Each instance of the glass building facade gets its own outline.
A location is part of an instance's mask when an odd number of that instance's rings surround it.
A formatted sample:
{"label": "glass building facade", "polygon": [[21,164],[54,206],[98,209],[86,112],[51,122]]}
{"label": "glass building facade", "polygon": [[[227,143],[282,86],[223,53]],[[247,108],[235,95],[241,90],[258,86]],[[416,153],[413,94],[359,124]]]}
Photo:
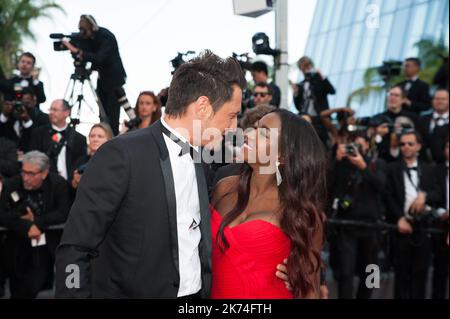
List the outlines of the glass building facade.
{"label": "glass building facade", "polygon": [[[336,95],[330,97],[330,107],[341,107],[345,106],[350,93],[363,86],[363,75],[368,68],[381,65],[384,60],[403,60],[408,57],[418,56],[418,49],[413,45],[421,39],[432,39],[436,41],[443,41],[448,47],[449,29],[449,0],[318,0],[306,47],[305,54],[313,59],[317,68],[327,75],[337,91]],[[374,114],[384,110],[384,94],[373,94],[363,105],[351,105],[360,117]]]}

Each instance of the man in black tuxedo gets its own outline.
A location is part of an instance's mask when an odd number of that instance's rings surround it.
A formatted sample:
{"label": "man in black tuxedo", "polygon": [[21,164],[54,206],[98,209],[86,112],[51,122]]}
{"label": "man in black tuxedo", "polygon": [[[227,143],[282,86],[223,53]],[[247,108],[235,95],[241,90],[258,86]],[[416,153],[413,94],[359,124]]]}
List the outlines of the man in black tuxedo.
{"label": "man in black tuxedo", "polygon": [[34,130],[30,144],[30,149],[40,151],[48,155],[50,159],[50,171],[58,174],[67,180],[73,176],[73,173],[76,168],[75,165],[79,159],[87,153],[87,147],[86,138],[67,123],[67,119],[70,114],[70,105],[64,100],[56,100],[50,105],[49,114],[50,124],[42,126]]}
{"label": "man in black tuxedo", "polygon": [[398,232],[395,238],[394,260],[395,270],[395,299],[425,299],[425,287],[430,257],[431,245],[429,237],[420,229],[425,226],[424,215],[430,212],[427,206],[431,207],[439,202],[440,196],[433,168],[427,164],[418,159],[421,143],[420,135],[415,131],[405,131],[400,138],[400,143],[402,159],[389,165],[386,195],[387,213],[389,218],[398,224]]}
{"label": "man in black tuxedo", "polygon": [[421,61],[417,58],[407,58],[404,63],[404,73],[407,79],[398,84],[402,86],[406,93],[407,97],[404,104],[405,109],[420,114],[421,112],[429,110],[431,105],[430,89],[427,83],[419,79],[419,75],[421,66]]}
{"label": "man in black tuxedo", "polygon": [[48,277],[53,271],[55,253],[62,231],[48,229],[52,226],[65,223],[70,206],[70,202],[68,185],[61,177],[49,172],[49,159],[45,154],[35,151],[24,154],[21,174],[7,180],[1,193],[0,202],[0,226],[8,228],[5,246],[6,268],[10,283],[11,298],[34,298],[47,282]]}
{"label": "man in black tuxedo", "polygon": [[224,60],[208,51],[178,68],[171,82],[165,117],[148,128],[122,135],[103,145],[92,159],[83,176],[57,253],[56,272],[56,298],[207,298],[210,292],[211,276],[211,257],[212,241],[211,237],[208,187],[204,173],[204,166],[197,158],[202,146],[217,148],[221,143],[221,138],[205,135],[196,139],[193,133],[202,133],[212,129],[223,134],[226,128],[237,128],[237,116],[241,111],[242,92],[246,84],[243,72],[237,61],[231,58]]}
{"label": "man in black tuxedo", "polygon": [[421,117],[419,122],[419,126],[421,134],[424,139],[424,149],[423,156],[427,159],[434,162],[441,163],[445,161],[445,156],[443,151],[444,147],[444,141],[445,137],[448,133],[449,127],[449,92],[445,89],[438,89],[435,93],[432,102],[433,110],[432,114],[428,114]]}
{"label": "man in black tuxedo", "polygon": [[34,55],[29,52],[25,52],[19,57],[18,68],[20,74],[12,77],[8,79],[2,79],[0,74],[0,89],[4,94],[9,96],[13,96],[17,93],[20,94],[20,92],[26,89],[31,90],[35,95],[37,99],[37,108],[39,108],[39,104],[45,102],[46,98],[44,90],[44,86],[42,82],[38,80],[38,72],[35,68],[36,59]]}

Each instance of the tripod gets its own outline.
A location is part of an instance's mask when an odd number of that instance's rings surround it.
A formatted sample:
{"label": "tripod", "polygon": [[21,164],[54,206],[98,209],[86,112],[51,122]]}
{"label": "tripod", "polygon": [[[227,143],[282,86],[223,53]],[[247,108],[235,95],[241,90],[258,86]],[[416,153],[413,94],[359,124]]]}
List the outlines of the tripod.
{"label": "tripod", "polygon": [[[99,116],[101,122],[108,122],[108,118],[105,111],[103,106],[98,96],[90,78],[91,70],[79,65],[75,64],[75,71],[70,77],[64,96],[66,101],[72,106],[70,118],[71,118],[71,125],[75,127],[80,123],[81,107],[83,103],[88,106],[93,114],[95,111],[86,101],[83,94],[84,87],[84,83],[88,82],[89,86],[94,97],[95,101],[98,106],[99,110]],[[74,95],[76,90],[77,82],[79,83],[78,93],[75,100]],[[76,117],[73,115],[74,111],[74,106],[76,106]]]}

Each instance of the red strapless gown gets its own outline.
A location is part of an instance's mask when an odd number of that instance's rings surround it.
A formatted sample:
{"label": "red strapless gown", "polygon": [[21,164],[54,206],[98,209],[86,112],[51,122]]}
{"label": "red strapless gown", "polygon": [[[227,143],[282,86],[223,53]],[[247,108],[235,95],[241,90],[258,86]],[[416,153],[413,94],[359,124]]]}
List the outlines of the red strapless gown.
{"label": "red strapless gown", "polygon": [[233,227],[225,227],[225,234],[230,246],[223,254],[217,245],[216,238],[223,217],[211,206],[211,224],[213,241],[212,256],[212,285],[211,298],[216,299],[293,299],[292,293],[285,287],[284,282],[276,277],[276,266],[282,262],[290,254],[290,241],[280,228],[268,222],[261,220],[252,220]]}

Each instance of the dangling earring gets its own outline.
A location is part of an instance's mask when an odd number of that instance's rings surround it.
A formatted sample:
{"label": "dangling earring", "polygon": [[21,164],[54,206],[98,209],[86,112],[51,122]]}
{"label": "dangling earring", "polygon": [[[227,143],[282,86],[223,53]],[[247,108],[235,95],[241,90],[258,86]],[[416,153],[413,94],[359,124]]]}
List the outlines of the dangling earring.
{"label": "dangling earring", "polygon": [[278,160],[276,163],[276,176],[277,186],[280,186],[283,180],[281,174],[279,167],[280,166],[280,162]]}

